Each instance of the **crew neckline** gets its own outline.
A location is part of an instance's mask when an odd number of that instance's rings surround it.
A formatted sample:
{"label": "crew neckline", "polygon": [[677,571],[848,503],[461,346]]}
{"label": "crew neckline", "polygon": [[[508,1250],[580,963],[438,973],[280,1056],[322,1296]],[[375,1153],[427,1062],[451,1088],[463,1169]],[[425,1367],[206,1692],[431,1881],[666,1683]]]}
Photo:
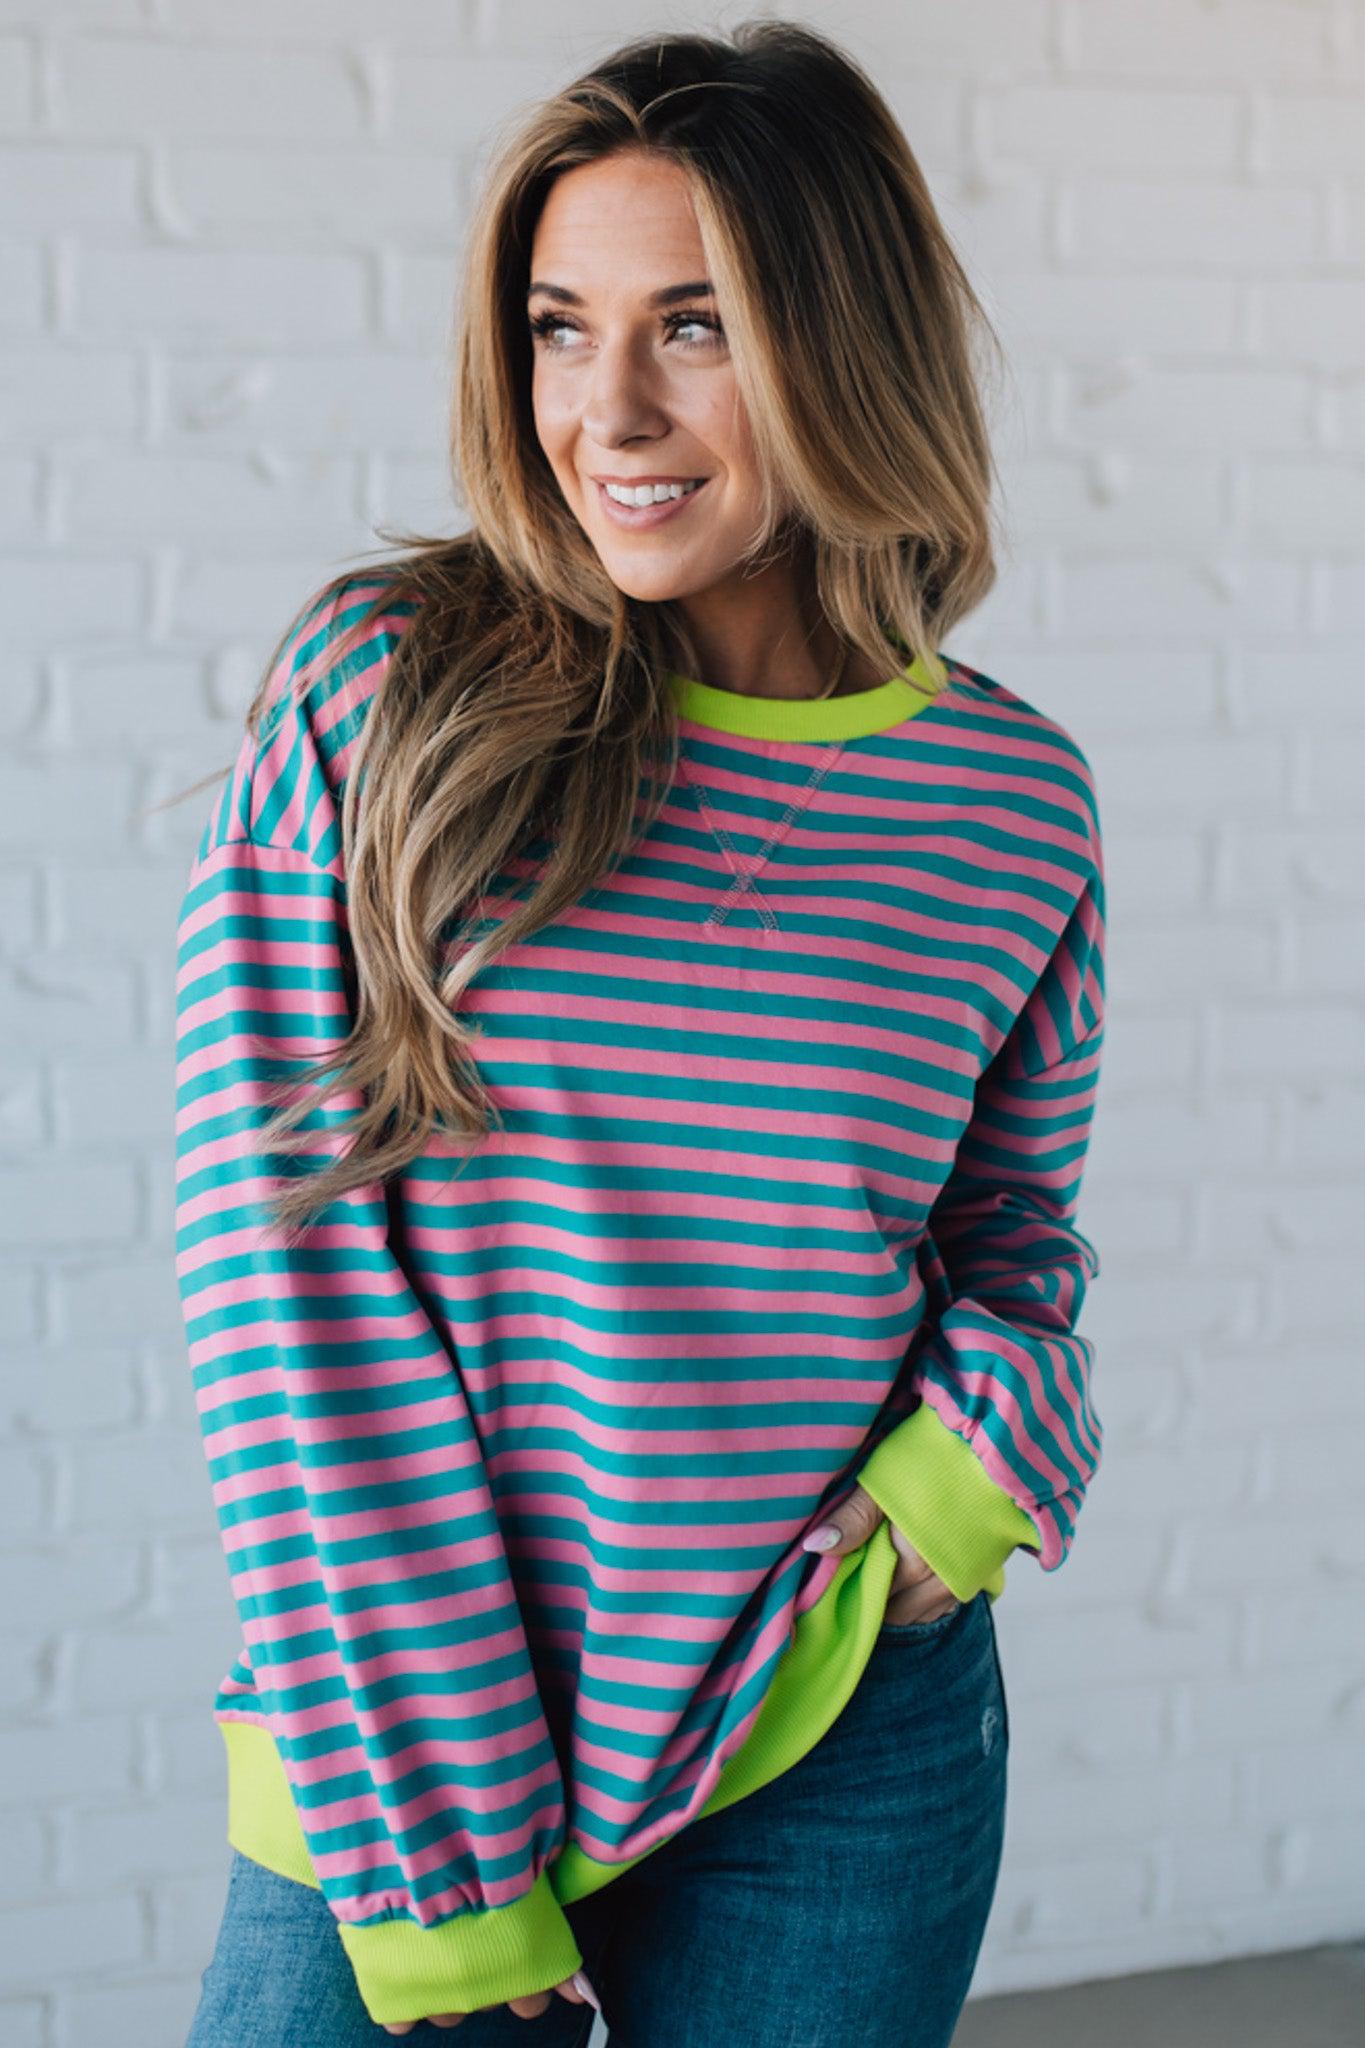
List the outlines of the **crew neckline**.
{"label": "crew neckline", "polygon": [[707,728],[740,736],[780,740],[845,740],[884,731],[913,717],[930,706],[949,679],[941,658],[932,667],[918,657],[878,685],[861,691],[825,699],[785,699],[756,696],[716,687],[677,671],[666,672],[679,715]]}

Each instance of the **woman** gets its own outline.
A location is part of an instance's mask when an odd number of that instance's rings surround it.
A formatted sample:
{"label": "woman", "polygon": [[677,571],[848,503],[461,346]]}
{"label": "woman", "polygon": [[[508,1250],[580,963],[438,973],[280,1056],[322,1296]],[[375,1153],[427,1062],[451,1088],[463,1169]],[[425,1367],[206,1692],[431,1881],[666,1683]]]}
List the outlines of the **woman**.
{"label": "woman", "polygon": [[1073,1223],[1101,1046],[1103,882],[1091,773],[1059,725],[937,645],[990,588],[989,460],[969,354],[981,318],[905,140],[866,75],[812,30],[771,21],[631,44],[525,118],[495,163],[466,254],[454,446],[472,527],[315,591],[281,640],[193,868],[181,929],[178,1265],[205,1444],[244,1643],[214,1702],[229,1761],[229,1901],[191,2036],[193,2048],[318,2048],[459,2025],[471,2043],[588,2041],[594,2002],[631,2048],[778,2043],[947,2044],[966,1997],[997,1879],[1009,1727],[990,1610],[1015,1547],[1060,1566],[1101,1445],[1077,1315],[1096,1257]]}

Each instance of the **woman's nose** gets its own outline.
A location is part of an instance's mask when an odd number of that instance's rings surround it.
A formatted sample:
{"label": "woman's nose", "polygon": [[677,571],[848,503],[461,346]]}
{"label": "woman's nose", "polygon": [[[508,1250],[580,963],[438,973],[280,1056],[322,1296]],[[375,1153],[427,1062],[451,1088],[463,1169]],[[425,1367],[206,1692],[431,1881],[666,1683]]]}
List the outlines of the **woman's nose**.
{"label": "woman's nose", "polygon": [[666,422],[654,388],[654,374],[637,352],[624,344],[602,350],[591,370],[582,416],[583,429],[605,449],[642,432],[658,432]]}

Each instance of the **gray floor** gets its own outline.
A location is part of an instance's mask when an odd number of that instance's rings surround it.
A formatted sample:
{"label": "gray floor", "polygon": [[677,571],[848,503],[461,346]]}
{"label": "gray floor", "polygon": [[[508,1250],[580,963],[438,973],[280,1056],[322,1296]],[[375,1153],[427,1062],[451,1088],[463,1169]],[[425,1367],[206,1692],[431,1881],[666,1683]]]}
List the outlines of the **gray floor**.
{"label": "gray floor", "polygon": [[1120,1978],[1049,1991],[970,2000],[954,2037],[953,2048],[1099,2048],[1365,2048],[1365,1944],[1349,1944]]}

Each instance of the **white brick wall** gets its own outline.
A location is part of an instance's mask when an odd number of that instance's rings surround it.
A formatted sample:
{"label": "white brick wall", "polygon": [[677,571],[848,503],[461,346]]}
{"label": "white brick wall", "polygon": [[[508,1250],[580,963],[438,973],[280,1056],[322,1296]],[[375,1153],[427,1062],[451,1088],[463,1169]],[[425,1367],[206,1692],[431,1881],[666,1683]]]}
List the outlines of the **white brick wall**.
{"label": "white brick wall", "polygon": [[[1012,374],[996,416],[1011,554],[991,603],[948,646],[1067,720],[1095,761],[1107,827],[1113,928],[1111,1045],[1084,1218],[1105,1262],[1089,1308],[1107,1455],[1068,1567],[1048,1582],[1017,1559],[999,1616],[1013,1718],[1010,1836],[976,1990],[984,1993],[1365,1933],[1360,1520],[1365,1105],[1365,4],[1360,0],[871,0],[818,11],[886,84],[1006,343]],[[167,815],[148,807],[229,758],[260,662],[303,593],[372,540],[376,517],[453,525],[444,473],[444,350],[462,210],[493,120],[650,16],[597,0],[232,0],[0,0],[0,692],[0,1321],[6,1370],[0,1465],[4,1582],[0,2035],[11,2048],[135,2047],[182,2040],[222,1907],[223,1763],[208,1704],[236,1637],[184,1366],[168,1236],[170,978],[174,908],[208,798]]]}

